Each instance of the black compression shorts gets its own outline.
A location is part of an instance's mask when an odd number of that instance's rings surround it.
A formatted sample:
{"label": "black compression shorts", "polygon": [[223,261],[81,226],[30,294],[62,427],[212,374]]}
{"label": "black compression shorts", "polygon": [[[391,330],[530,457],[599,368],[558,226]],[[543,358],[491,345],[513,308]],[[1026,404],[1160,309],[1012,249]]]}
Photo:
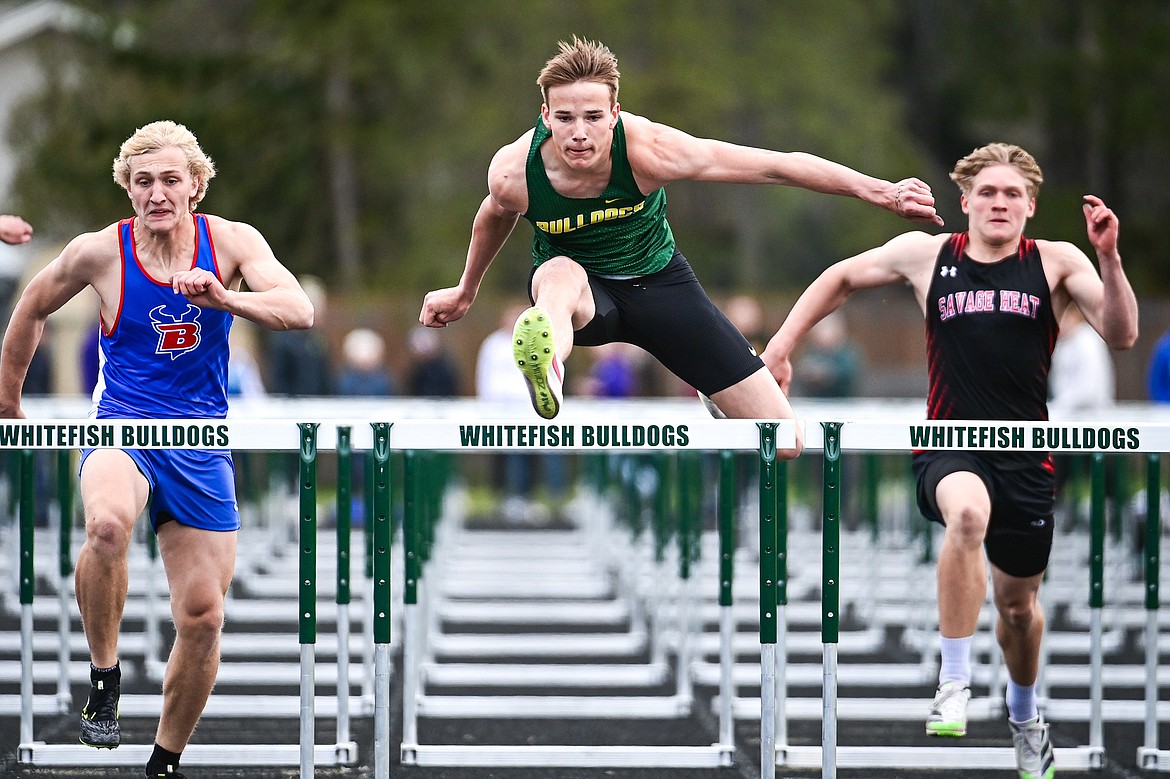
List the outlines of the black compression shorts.
{"label": "black compression shorts", "polygon": [[643,348],[683,381],[708,396],[735,385],[763,367],[763,363],[746,339],[708,297],[685,257],[677,250],[670,262],[658,273],[626,279],[613,279],[588,274],[596,309],[595,317],[575,334],[574,343],[579,346],[596,346],[615,341],[629,342]]}
{"label": "black compression shorts", "polygon": [[917,500],[919,508],[927,519],[942,524],[935,496],[938,484],[947,475],[961,471],[973,472],[984,482],[990,498],[991,514],[984,544],[989,560],[1008,575],[1026,577],[1042,573],[1048,565],[1054,529],[1055,479],[1050,462],[1038,461],[1022,466],[1014,461],[1008,468],[1003,465],[1003,455],[972,451],[926,451],[915,453],[912,466],[917,479]]}

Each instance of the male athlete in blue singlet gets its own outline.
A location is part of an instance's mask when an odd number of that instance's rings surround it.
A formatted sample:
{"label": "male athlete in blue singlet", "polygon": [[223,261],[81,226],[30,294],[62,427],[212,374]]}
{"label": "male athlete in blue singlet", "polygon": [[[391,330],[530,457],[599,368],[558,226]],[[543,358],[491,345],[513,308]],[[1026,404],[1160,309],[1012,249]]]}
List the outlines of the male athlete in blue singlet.
{"label": "male athlete in blue singlet", "polygon": [[911,220],[940,223],[928,185],[916,178],[891,183],[809,154],[776,152],[697,137],[621,110],[617,100],[619,76],[616,58],[605,45],[575,38],[547,62],[537,81],[544,99],[537,126],[497,152],[488,171],[488,193],[475,218],[464,270],[458,286],[427,293],[419,318],[426,327],[444,327],[464,316],[475,300],[482,278],[522,215],[535,228],[530,296],[535,306],[518,318],[513,339],[517,365],[528,381],[534,408],[543,418],[553,419],[561,407],[562,365],[575,345],[591,346],[623,340],[643,347],[670,370],[716,402],[724,415],[741,418],[785,419],[794,416],[787,400],[745,339],[709,299],[675,242],[666,218],[664,185],[679,180],[785,185],[861,199]]}
{"label": "male athlete in blue singlet", "polygon": [[[188,129],[167,120],[140,127],[122,146],[114,164],[114,179],[129,195],[136,216],[76,238],[28,284],[15,307],[0,353],[0,416],[24,417],[20,407],[23,382],[48,316],[88,286],[97,291],[100,307],[100,376],[94,392],[94,414],[99,418],[223,418],[227,412],[228,333],[234,316],[242,316],[274,331],[312,326],[313,307],[292,274],[277,260],[261,234],[249,225],[194,212],[215,170]],[[81,742],[109,749],[120,744],[118,634],[128,586],[127,557],[134,523],[148,505],[169,584],[176,636],[163,683],[164,701],[146,777],[179,778],[179,759],[205,706],[217,673],[225,596],[234,570],[238,521],[231,454],[225,451],[98,449],[83,452],[80,486],[86,521],[86,541],[79,553],[75,575],[77,599],[91,654],[91,690],[81,716]]]}
{"label": "male athlete in blue singlet", "polygon": [[[997,143],[981,147],[959,161],[951,175],[962,191],[961,204],[970,221],[967,233],[933,235],[913,231],[830,267],[804,292],[762,356],[783,388],[791,379],[790,355],[802,336],[856,290],[892,284],[910,284],[925,315],[929,380],[928,413],[931,419],[1047,420],[1048,368],[1061,315],[1072,302],[1112,348],[1130,348],[1138,336],[1138,307],[1118,252],[1118,219],[1100,198],[1086,194],[1084,210],[1088,234],[1101,272],[1073,243],[1024,238],[1025,221],[1033,215],[1042,174],[1034,159],[1020,147]],[[1007,709],[1021,779],[1050,779],[1055,771],[1048,727],[1037,710],[1035,688],[1045,619],[1037,595],[1048,561],[1053,535],[1054,480],[1050,454],[924,451],[914,454],[919,506],[926,517],[945,526],[938,564],[941,665],[939,689],[928,714],[926,730],[931,736],[965,736],[971,675],[971,642],[986,593],[986,562],[990,560],[994,600],[998,613],[996,633],[1008,672]]]}

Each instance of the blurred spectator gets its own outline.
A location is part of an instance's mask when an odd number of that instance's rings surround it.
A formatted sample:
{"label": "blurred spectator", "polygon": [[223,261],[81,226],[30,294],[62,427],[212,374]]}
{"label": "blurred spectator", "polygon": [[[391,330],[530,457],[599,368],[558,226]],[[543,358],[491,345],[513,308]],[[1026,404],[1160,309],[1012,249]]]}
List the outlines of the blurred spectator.
{"label": "blurred spectator", "polygon": [[272,394],[290,396],[318,396],[330,394],[333,388],[332,369],[329,358],[329,349],[322,334],[327,312],[327,299],[325,287],[317,277],[303,276],[298,280],[314,306],[314,328],[308,329],[268,332],[266,344],[267,385]]}
{"label": "blurred spectator", "polygon": [[1069,305],[1061,320],[1058,338],[1052,354],[1049,376],[1049,396],[1048,406],[1050,419],[1057,420],[1080,414],[1108,409],[1115,404],[1115,371],[1109,347],[1097,332],[1088,324],[1077,305]]}
{"label": "blurred spectator", "polygon": [[413,329],[408,335],[407,342],[410,365],[407,383],[407,394],[418,397],[451,397],[459,394],[459,378],[453,361],[443,348],[440,333],[433,329],[420,326]]}
{"label": "blurred spectator", "polygon": [[1148,394],[1151,401],[1161,403],[1170,403],[1170,331],[1167,331],[1157,342],[1152,352],[1148,373]]}
{"label": "blurred spectator", "polygon": [[592,348],[594,359],[582,393],[599,398],[627,398],[641,395],[639,375],[645,360],[641,357],[647,354],[637,346],[624,342],[614,341]]}
{"label": "blurred spectator", "polygon": [[80,368],[79,375],[81,392],[86,395],[92,395],[97,383],[100,368],[99,341],[101,327],[100,323],[90,328],[82,338],[79,353],[79,364]]}
{"label": "blurred spectator", "polygon": [[227,389],[229,398],[237,398],[248,400],[263,397],[267,395],[256,356],[256,336],[253,327],[248,320],[238,317],[229,333],[229,356]]}
{"label": "blurred spectator", "polygon": [[833,398],[850,397],[856,394],[860,363],[860,359],[855,346],[848,337],[844,317],[840,312],[834,311],[815,325],[808,333],[808,340],[793,368],[793,395],[811,398]]}
{"label": "blurred spectator", "polygon": [[395,385],[385,360],[385,343],[383,337],[369,328],[355,328],[345,336],[342,349],[342,364],[338,372],[337,385],[337,394],[347,396],[389,396],[397,394]]}
{"label": "blurred spectator", "polygon": [[34,353],[28,369],[23,388],[24,395],[50,395],[54,393],[53,348],[53,328],[51,323],[46,322],[43,335]]}
{"label": "blurred spectator", "polygon": [[758,354],[762,352],[767,343],[769,335],[764,328],[762,307],[754,297],[747,295],[736,295],[729,299],[724,308],[724,312],[735,327],[741,332]]}

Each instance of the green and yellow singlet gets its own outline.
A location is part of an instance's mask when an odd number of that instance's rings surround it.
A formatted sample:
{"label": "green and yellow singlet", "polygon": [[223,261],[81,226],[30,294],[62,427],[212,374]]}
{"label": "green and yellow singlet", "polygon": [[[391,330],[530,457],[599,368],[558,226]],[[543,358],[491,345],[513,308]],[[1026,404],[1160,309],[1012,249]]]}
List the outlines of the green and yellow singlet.
{"label": "green and yellow singlet", "polygon": [[666,194],[662,187],[647,195],[640,194],[627,158],[624,127],[620,116],[613,134],[611,179],[603,193],[598,198],[568,198],[555,191],[546,174],[540,152],[541,143],[552,135],[539,117],[525,166],[529,208],[524,216],[534,227],[532,250],[535,266],[555,256],[568,256],[593,274],[610,277],[640,276],[660,271],[675,253],[675,241],[666,217]]}

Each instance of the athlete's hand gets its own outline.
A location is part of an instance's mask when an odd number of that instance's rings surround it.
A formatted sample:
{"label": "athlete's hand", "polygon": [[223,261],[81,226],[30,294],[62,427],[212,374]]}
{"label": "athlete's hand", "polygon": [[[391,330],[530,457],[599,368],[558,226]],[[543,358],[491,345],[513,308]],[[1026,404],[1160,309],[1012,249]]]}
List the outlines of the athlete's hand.
{"label": "athlete's hand", "polygon": [[1112,256],[1117,254],[1119,230],[1119,222],[1113,211],[1107,207],[1101,198],[1093,195],[1084,195],[1083,211],[1085,215],[1087,232],[1090,241],[1099,256]]}
{"label": "athlete's hand", "polygon": [[928,222],[941,226],[944,220],[936,213],[933,194],[929,185],[917,178],[907,178],[893,184],[892,201],[890,210],[897,215],[908,220],[920,222]]}
{"label": "athlete's hand", "polygon": [[190,303],[205,308],[210,308],[228,311],[228,301],[229,293],[215,274],[203,269],[196,268],[173,274],[171,281],[173,290],[177,293],[184,295]]}
{"label": "athlete's hand", "polygon": [[468,300],[459,287],[453,287],[428,292],[425,296],[419,318],[419,323],[427,327],[440,328],[445,327],[450,323],[461,319],[469,309],[472,301]]}
{"label": "athlete's hand", "polygon": [[25,243],[32,239],[33,227],[21,217],[12,215],[0,215],[0,242],[16,245]]}
{"label": "athlete's hand", "polygon": [[786,396],[789,392],[793,370],[789,356],[766,348],[760,356]]}

